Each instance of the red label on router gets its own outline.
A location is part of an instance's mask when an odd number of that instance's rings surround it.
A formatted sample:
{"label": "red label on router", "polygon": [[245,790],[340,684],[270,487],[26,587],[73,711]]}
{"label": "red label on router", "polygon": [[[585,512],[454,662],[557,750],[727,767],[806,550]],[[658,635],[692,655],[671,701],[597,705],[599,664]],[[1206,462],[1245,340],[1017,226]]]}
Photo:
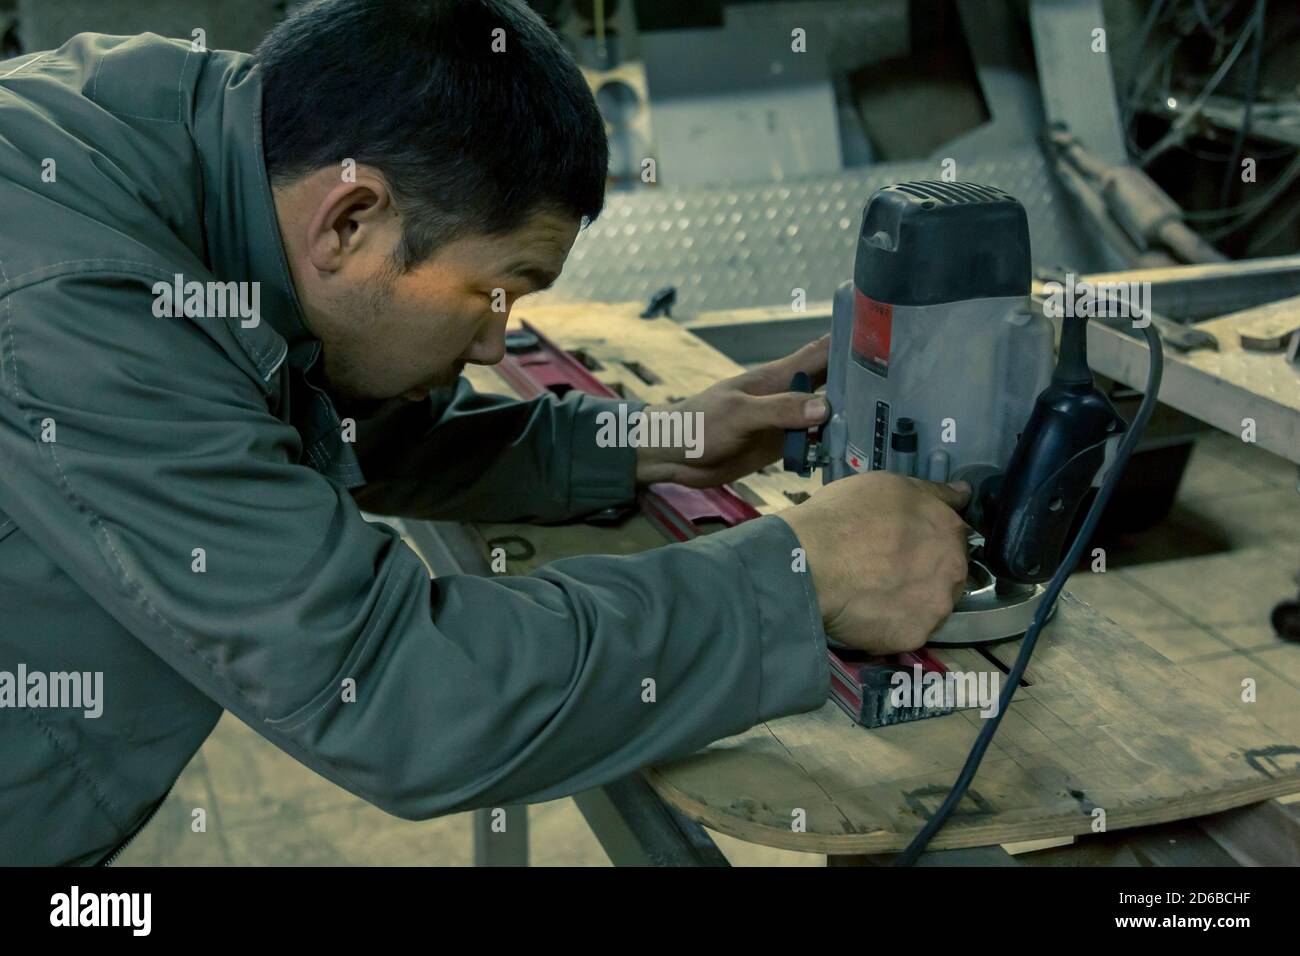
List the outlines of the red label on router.
{"label": "red label on router", "polygon": [[878,302],[864,295],[855,288],[854,293],[855,297],[852,342],[852,353],[855,360],[865,368],[883,377],[887,377],[888,372],[892,324],[892,305]]}

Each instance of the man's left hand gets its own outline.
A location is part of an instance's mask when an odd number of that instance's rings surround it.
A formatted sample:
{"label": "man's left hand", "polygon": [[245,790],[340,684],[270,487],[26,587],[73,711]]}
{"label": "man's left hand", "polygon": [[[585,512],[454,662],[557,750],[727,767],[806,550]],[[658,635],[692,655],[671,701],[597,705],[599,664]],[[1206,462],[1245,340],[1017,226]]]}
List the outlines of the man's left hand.
{"label": "man's left hand", "polygon": [[692,397],[666,406],[647,406],[644,412],[667,411],[701,414],[703,437],[700,457],[687,458],[685,448],[642,447],[637,450],[637,483],[673,482],[692,487],[713,487],[743,477],[781,457],[785,429],[805,428],[823,423],[829,411],[823,397],[788,391],[793,374],[802,370],[812,377],[815,388],[825,380],[830,340],[829,334],[790,355],[721,382]]}

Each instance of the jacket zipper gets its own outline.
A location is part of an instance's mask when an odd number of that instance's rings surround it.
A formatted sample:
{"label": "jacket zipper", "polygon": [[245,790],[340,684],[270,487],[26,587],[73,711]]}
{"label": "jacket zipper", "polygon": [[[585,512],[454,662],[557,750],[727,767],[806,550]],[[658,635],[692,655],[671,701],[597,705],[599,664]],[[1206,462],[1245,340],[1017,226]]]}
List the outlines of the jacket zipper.
{"label": "jacket zipper", "polygon": [[121,854],[148,824],[154,817],[169,795],[174,786],[174,782],[164,795],[153,807],[141,823],[104,859],[97,865],[106,867],[112,865]]}

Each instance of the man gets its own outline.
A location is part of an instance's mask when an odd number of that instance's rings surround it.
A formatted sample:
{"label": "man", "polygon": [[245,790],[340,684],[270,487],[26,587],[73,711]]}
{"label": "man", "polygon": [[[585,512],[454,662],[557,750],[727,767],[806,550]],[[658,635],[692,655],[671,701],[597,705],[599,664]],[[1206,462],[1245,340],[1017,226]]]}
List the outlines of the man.
{"label": "man", "polygon": [[[872,475],[835,484],[784,515],[638,556],[569,558],[528,577],[429,579],[421,562],[388,526],[365,522],[358,510],[420,518],[559,521],[631,501],[638,483],[668,480],[704,487],[739,477],[776,457],[782,429],[822,420],[825,406],[783,391],[793,370],[824,371],[825,341],[683,402],[705,417],[704,451],[597,446],[598,399],[522,402],[475,394],[458,375],[463,365],[499,362],[509,304],[555,280],[578,231],[602,206],[606,151],[602,122],[579,72],[542,21],[514,0],[326,0],[295,11],[251,57],[155,37],[76,36],[59,49],[0,64],[0,673],[27,673],[26,687],[0,691],[0,863],[94,863],[111,855],[150,815],[225,708],[302,763],[385,810],[408,819],[574,793],[775,717],[821,706],[828,691],[825,637],[882,653],[918,647],[949,612],[964,577],[964,490]],[[34,689],[74,672],[103,699],[80,709]],[[656,680],[657,701],[642,702],[643,679]]]}

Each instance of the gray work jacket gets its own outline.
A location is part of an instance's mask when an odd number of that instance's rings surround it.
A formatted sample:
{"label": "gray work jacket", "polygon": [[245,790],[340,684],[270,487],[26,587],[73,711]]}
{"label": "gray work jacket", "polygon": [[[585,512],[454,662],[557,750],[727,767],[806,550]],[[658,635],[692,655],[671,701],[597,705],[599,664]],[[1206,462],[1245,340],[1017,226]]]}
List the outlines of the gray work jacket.
{"label": "gray work jacket", "polygon": [[[429,577],[421,561],[389,526],[365,521],[359,510],[419,518],[559,521],[632,500],[635,451],[597,448],[595,413],[609,406],[591,397],[523,402],[475,393],[466,383],[424,403],[384,402],[344,441],[339,407],[316,378],[320,346],[305,326],[284,256],[262,156],[259,70],[247,54],[196,51],[185,41],[81,34],[57,50],[0,62],[0,864],[91,863],[100,860],[148,817],[225,710],[326,778],[393,814],[413,820],[464,809],[554,798],[606,782],[771,718],[820,706],[829,690],[824,638],[809,574],[792,571],[793,532],[777,518],[630,557],[570,557],[524,578]],[[184,280],[260,283],[260,318],[156,315],[156,284]],[[36,692],[33,675],[102,674],[100,714]],[[644,679],[655,680],[655,702],[643,700]]]}

